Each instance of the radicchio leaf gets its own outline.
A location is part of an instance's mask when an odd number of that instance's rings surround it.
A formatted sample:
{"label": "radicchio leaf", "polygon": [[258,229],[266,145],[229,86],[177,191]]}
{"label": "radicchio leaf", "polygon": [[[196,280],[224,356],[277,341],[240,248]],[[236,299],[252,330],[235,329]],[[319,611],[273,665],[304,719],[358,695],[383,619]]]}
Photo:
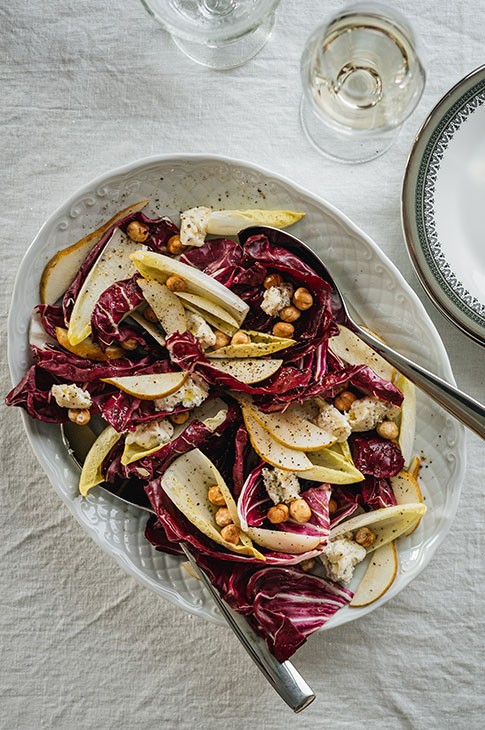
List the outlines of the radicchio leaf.
{"label": "radicchio leaf", "polygon": [[367,476],[364,483],[361,484],[362,503],[364,508],[373,510],[396,505],[397,501],[391,485],[387,479],[379,478],[372,476]]}
{"label": "radicchio leaf", "polygon": [[5,400],[7,406],[17,406],[25,409],[30,416],[43,422],[62,423],[68,421],[68,409],[59,407],[50,391],[52,386],[57,381],[54,377],[41,369],[37,365],[33,365],[19,383],[8,394]]}
{"label": "radicchio leaf", "polygon": [[136,339],[141,345],[144,341],[137,331],[131,328],[127,331],[120,330],[120,324],[124,317],[132,311],[144,301],[142,293],[137,283],[137,276],[117,282],[104,291],[99,298],[94,308],[91,320],[92,330],[102,349],[104,350],[115,342],[122,342],[129,338]]}
{"label": "radicchio leaf", "polygon": [[389,441],[375,437],[353,436],[351,443],[352,455],[356,468],[364,474],[382,478],[394,476],[400,472],[404,466],[404,459],[398,447]]}

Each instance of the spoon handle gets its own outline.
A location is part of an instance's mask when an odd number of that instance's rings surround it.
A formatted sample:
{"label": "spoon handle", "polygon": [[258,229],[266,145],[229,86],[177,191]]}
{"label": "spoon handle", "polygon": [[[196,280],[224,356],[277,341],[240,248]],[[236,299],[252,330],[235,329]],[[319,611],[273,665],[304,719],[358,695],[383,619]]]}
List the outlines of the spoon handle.
{"label": "spoon handle", "polygon": [[415,363],[383,343],[364,329],[354,325],[360,338],[400,371],[404,375],[430,396],[440,405],[465,425],[481,437],[485,439],[485,406],[480,403],[441,378]]}
{"label": "spoon handle", "polygon": [[316,697],[309,686],[289,661],[280,662],[271,653],[263,639],[258,636],[244,617],[234,611],[224,602],[204,571],[200,569],[190,549],[185,543],[181,542],[180,545],[191,565],[201,578],[202,582],[211,594],[226,621],[250,657],[279,695],[296,714],[305,709]]}

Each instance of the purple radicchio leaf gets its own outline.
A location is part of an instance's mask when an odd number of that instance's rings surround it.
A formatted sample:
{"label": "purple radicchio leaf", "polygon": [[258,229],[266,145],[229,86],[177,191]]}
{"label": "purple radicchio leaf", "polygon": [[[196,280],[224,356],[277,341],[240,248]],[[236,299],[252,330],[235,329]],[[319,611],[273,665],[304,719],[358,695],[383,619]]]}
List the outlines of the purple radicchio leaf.
{"label": "purple radicchio leaf", "polygon": [[144,344],[144,338],[138,336],[138,332],[132,328],[127,331],[120,330],[120,324],[124,317],[141,304],[144,300],[142,293],[137,283],[137,276],[117,282],[106,289],[99,298],[94,308],[91,320],[93,333],[103,350],[116,342],[122,342],[129,338],[136,339],[140,344]]}
{"label": "purple radicchio leaf", "polygon": [[357,469],[365,475],[369,475],[381,478],[385,478],[394,476],[400,472],[404,466],[404,459],[399,448],[393,442],[376,437],[353,436],[351,440],[351,447],[354,463]]}

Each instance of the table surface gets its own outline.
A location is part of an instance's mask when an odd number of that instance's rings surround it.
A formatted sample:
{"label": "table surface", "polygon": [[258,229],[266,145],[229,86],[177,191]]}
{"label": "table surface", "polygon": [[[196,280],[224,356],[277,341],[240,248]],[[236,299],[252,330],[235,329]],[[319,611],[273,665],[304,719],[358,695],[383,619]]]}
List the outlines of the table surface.
{"label": "table surface", "polygon": [[[289,727],[312,729],[369,727],[375,730],[454,727],[474,730],[483,727],[484,599],[484,450],[479,438],[469,435],[467,446],[468,465],[460,509],[454,527],[428,568],[400,595],[363,620],[311,638],[295,657],[295,663],[319,697],[301,716],[292,716],[226,630],[185,614],[138,585],[87,537],[56,496],[32,455],[17,410],[3,408],[1,442],[3,481],[0,497],[2,524],[0,590],[0,726],[6,730],[159,728],[216,730],[232,726],[270,730]],[[299,61],[306,38],[326,15],[343,6],[340,1],[282,1],[272,37],[260,54],[243,67],[227,72],[210,71],[186,59],[136,0],[124,2],[14,0],[1,8],[0,75],[2,82],[1,147],[3,170],[0,242],[3,263],[0,270],[3,332],[16,270],[24,252],[45,218],[72,192],[98,174],[140,157],[158,153],[208,152],[250,160],[284,175],[335,204],[371,235],[414,288],[441,334],[459,385],[475,397],[484,398],[484,351],[448,323],[429,303],[414,274],[404,244],[400,222],[400,188],[406,158],[418,126],[445,91],[484,60],[485,6],[478,0],[458,4],[451,0],[408,1],[403,8],[418,34],[428,82],[422,100],[390,152],[371,163],[354,166],[338,165],[319,155],[306,140],[299,125]],[[2,392],[10,387],[3,344]]]}

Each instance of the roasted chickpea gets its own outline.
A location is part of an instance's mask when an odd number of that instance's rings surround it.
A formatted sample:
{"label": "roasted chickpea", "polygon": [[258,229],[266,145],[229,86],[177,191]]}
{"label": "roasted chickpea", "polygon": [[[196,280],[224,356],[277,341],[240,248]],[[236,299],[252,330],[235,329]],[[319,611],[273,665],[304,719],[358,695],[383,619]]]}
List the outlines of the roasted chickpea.
{"label": "roasted chickpea", "polygon": [[273,327],[272,331],[274,336],[284,338],[291,338],[294,333],[294,326],[290,323],[281,321],[276,323]]}
{"label": "roasted chickpea", "polygon": [[211,504],[221,507],[222,506],[226,506],[226,501],[219,486],[217,485],[212,485],[208,490],[208,498]]}
{"label": "roasted chickpea", "polygon": [[278,524],[287,521],[289,518],[289,509],[287,505],[283,503],[271,507],[268,511],[267,516],[269,520],[272,524]]}
{"label": "roasted chickpea", "polygon": [[313,297],[309,290],[303,287],[299,287],[295,292],[292,299],[293,303],[299,310],[304,311],[312,307],[313,303]]}
{"label": "roasted chickpea", "polygon": [[289,512],[291,517],[296,521],[300,523],[305,523],[309,521],[312,515],[311,509],[307,502],[303,499],[300,498],[292,500],[289,506]]}
{"label": "roasted chickpea", "polygon": [[181,276],[177,275],[169,276],[165,283],[168,289],[174,292],[182,292],[186,291],[187,287],[187,283],[185,279]]}
{"label": "roasted chickpea", "polygon": [[334,400],[334,404],[337,409],[342,412],[348,411],[352,407],[353,402],[357,400],[357,396],[353,393],[345,390],[337,396],[336,396]]}
{"label": "roasted chickpea", "polygon": [[214,349],[218,349],[226,346],[230,343],[231,339],[229,336],[219,330],[215,330],[214,332],[216,340],[214,345]]}
{"label": "roasted chickpea", "polygon": [[337,511],[338,507],[337,501],[331,498],[328,505],[329,515],[331,515],[335,513]]}
{"label": "roasted chickpea", "polygon": [[272,273],[267,276],[264,280],[263,284],[266,289],[279,286],[283,283],[283,279],[281,275],[277,273]]}
{"label": "roasted chickpea", "polygon": [[393,440],[398,438],[399,432],[399,427],[394,421],[385,420],[377,425],[376,430],[379,436],[383,438],[389,440]]}
{"label": "roasted chickpea", "polygon": [[70,421],[78,425],[85,425],[89,422],[91,417],[89,409],[68,409],[68,417]]}
{"label": "roasted chickpea", "polygon": [[287,306],[289,307],[285,307],[279,311],[278,315],[282,321],[288,323],[296,321],[301,315],[301,313],[296,307],[292,306]]}
{"label": "roasted chickpea", "polygon": [[374,544],[376,540],[376,534],[367,527],[362,527],[354,534],[354,541],[362,546],[367,548]]}
{"label": "roasted chickpea", "polygon": [[226,507],[220,507],[215,514],[215,520],[217,524],[221,527],[228,525],[233,523],[233,521],[228,508]]}
{"label": "roasted chickpea", "polygon": [[174,255],[178,255],[182,253],[186,248],[181,242],[179,235],[174,235],[168,240],[167,245],[167,249],[170,254]]}
{"label": "roasted chickpea", "polygon": [[303,571],[308,572],[312,570],[315,566],[315,559],[311,558],[301,562],[299,565]]}
{"label": "roasted chickpea", "polygon": [[245,333],[241,331],[237,331],[232,337],[230,343],[236,345],[247,344],[251,342],[250,336]]}
{"label": "roasted chickpea", "polygon": [[128,339],[121,343],[121,346],[124,350],[131,351],[135,350],[138,346],[138,343],[136,339],[132,338],[128,338]]}
{"label": "roasted chickpea", "polygon": [[188,420],[189,416],[189,412],[188,411],[184,411],[179,413],[175,413],[169,416],[170,421],[175,425],[179,425],[183,424]]}
{"label": "roasted chickpea", "polygon": [[237,545],[239,541],[240,533],[239,528],[234,524],[229,524],[222,529],[220,533],[223,539],[232,544]]}
{"label": "roasted chickpea", "polygon": [[151,307],[147,305],[143,311],[143,316],[148,322],[155,323],[159,321],[158,317],[154,311]]}
{"label": "roasted chickpea", "polygon": [[141,243],[145,242],[148,238],[150,233],[148,226],[138,221],[133,221],[128,224],[126,232],[128,236],[132,241]]}

